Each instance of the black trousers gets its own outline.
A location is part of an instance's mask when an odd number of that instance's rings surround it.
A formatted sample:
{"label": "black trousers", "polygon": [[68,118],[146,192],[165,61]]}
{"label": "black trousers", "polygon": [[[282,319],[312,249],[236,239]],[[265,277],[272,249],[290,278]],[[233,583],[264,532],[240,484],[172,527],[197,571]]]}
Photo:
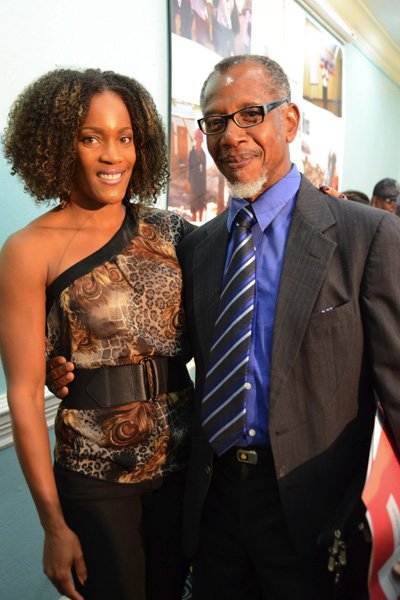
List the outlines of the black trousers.
{"label": "black trousers", "polygon": [[302,557],[296,553],[282,510],[272,455],[269,449],[258,450],[259,460],[257,465],[245,464],[237,461],[236,450],[232,449],[220,458],[215,457],[211,484],[205,502],[201,526],[199,549],[193,561],[193,600],[368,600],[367,577],[370,547],[365,541],[363,534],[356,528],[348,546],[348,565],[337,585],[327,569],[327,557],[316,549],[314,559],[306,552]]}
{"label": "black trousers", "polygon": [[62,509],[68,526],[76,533],[81,543],[89,577],[83,587],[75,577],[75,585],[86,600],[181,600],[188,567],[181,550],[181,513],[184,478],[184,473],[176,474],[165,480],[159,489],[140,494],[135,493],[132,486],[99,481],[55,469],[56,477]]}
{"label": "black trousers", "polygon": [[262,449],[257,465],[239,463],[236,458],[236,450],[232,449],[220,458],[215,458],[213,476],[205,504],[201,529],[200,547],[193,563],[193,600],[316,600],[316,596],[311,583],[306,581],[293,547],[282,511],[271,452],[267,449]]}

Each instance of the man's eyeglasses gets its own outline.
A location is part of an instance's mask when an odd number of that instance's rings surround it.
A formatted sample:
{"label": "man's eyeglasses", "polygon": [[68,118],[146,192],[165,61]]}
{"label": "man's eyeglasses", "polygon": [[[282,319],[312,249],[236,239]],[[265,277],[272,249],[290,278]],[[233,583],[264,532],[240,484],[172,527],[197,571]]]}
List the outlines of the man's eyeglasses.
{"label": "man's eyeglasses", "polygon": [[385,196],[387,197],[377,196],[377,197],[385,202],[389,204],[396,203],[399,198],[399,196],[397,195],[395,196]]}
{"label": "man's eyeglasses", "polygon": [[198,120],[198,126],[205,135],[211,135],[223,133],[226,129],[228,120],[232,119],[237,126],[241,128],[249,128],[262,123],[266,114],[285,102],[288,102],[288,98],[285,98],[263,105],[258,105],[246,107],[228,115],[211,115]]}

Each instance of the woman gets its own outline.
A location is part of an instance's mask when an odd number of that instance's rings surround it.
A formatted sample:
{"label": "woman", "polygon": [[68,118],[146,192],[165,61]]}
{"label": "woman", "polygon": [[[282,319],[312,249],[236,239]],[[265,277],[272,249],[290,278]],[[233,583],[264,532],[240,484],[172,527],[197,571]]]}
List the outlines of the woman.
{"label": "woman", "polygon": [[[166,147],[163,126],[149,93],[135,80],[112,72],[67,70],[59,69],[46,74],[20,94],[11,110],[4,140],[5,155],[37,203],[59,198],[58,205],[9,238],[0,255],[0,340],[17,453],[45,532],[44,570],[60,593],[74,600],[131,599],[149,599],[179,598],[187,570],[179,549],[179,513],[188,434],[188,420],[192,386],[185,367],[185,336],[180,295],[181,277],[174,248],[190,226],[181,217],[148,206],[164,187],[167,179]],[[75,379],[59,409],[55,425],[56,439],[54,472],[44,414],[45,352],[50,356],[63,355],[75,363]],[[25,367],[22,374],[19,361],[23,350]]]}

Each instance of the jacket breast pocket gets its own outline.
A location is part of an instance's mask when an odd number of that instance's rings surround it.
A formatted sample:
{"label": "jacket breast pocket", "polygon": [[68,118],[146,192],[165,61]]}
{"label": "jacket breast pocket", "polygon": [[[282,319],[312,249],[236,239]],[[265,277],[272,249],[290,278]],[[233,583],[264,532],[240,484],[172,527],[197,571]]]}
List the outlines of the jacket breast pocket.
{"label": "jacket breast pocket", "polygon": [[339,390],[356,384],[357,379],[356,372],[360,371],[363,357],[363,337],[362,324],[358,301],[350,301],[338,306],[324,308],[312,313],[303,341],[300,360],[302,364],[302,370],[313,389],[314,395],[318,391],[322,398],[337,399],[340,395]]}
{"label": "jacket breast pocket", "polygon": [[355,306],[353,301],[349,301],[344,303],[336,305],[329,305],[316,308],[313,312],[311,318],[310,322],[320,323],[325,326],[343,319],[351,318],[355,311]]}

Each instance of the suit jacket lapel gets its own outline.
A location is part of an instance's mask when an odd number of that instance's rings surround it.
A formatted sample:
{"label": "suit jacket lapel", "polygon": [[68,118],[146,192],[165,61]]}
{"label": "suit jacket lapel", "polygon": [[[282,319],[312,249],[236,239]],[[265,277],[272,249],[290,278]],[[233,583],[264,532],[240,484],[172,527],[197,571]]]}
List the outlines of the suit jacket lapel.
{"label": "suit jacket lapel", "polygon": [[318,191],[303,177],[299,191],[286,248],[275,315],[271,370],[270,405],[271,410],[278,400],[280,391],[299,350],[311,314],[326,273],[331,258],[337,244],[322,232],[335,224],[335,219]]}
{"label": "suit jacket lapel", "polygon": [[206,362],[209,349],[212,343],[215,320],[216,320],[219,302],[219,293],[222,282],[228,238],[227,222],[228,210],[202,227],[204,238],[197,246],[194,253],[193,265],[194,291],[194,302],[195,314],[200,315],[198,333],[202,354]]}

